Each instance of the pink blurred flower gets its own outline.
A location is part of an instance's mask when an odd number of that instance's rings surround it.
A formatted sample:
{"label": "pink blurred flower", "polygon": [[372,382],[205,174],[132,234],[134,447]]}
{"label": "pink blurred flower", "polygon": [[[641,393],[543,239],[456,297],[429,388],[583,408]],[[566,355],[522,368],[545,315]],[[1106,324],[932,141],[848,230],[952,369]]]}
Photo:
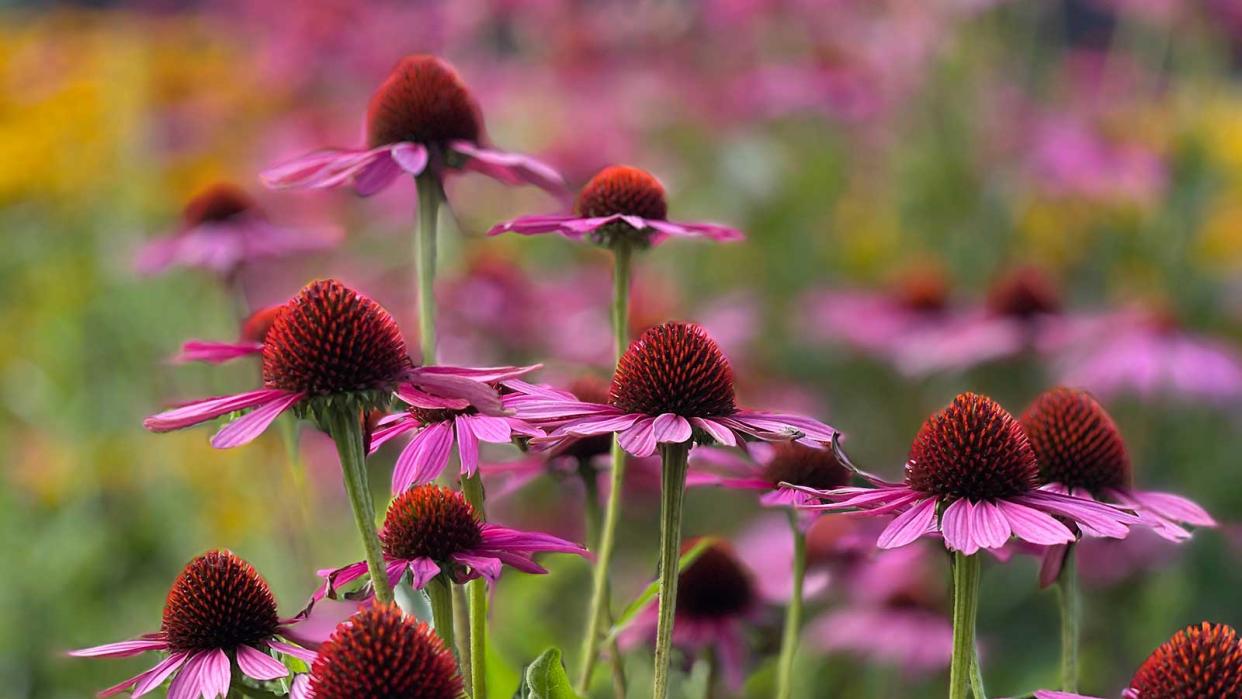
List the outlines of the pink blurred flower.
{"label": "pink blurred flower", "polygon": [[475,171],[509,185],[533,184],[560,196],[565,190],[563,180],[552,168],[530,157],[489,149],[481,145],[484,140],[482,114],[473,96],[452,68],[435,56],[413,55],[404,57],[370,100],[366,122],[368,147],[363,149],[331,149],[319,151],[261,173],[263,181],[271,188],[332,188],[351,184],[358,195],[369,196],[391,185],[402,173],[417,177],[426,173],[440,183],[449,171]]}
{"label": "pink blurred flower", "polygon": [[1143,145],[1111,142],[1091,128],[1085,121],[1061,113],[1055,116],[1047,116],[1034,126],[1028,156],[1028,167],[1033,177],[1046,189],[1056,194],[1080,196],[1089,198],[1141,202],[1150,202],[1165,188],[1167,176],[1164,164],[1157,153]]}
{"label": "pink blurred flower", "polygon": [[[433,484],[423,484],[405,490],[390,503],[380,535],[390,585],[395,586],[407,572],[412,576],[412,586],[419,590],[438,575],[444,575],[453,582],[460,583],[480,577],[494,583],[500,578],[502,566],[507,565],[527,573],[544,574],[549,572],[534,561],[533,554],[544,552],[570,553],[587,556],[585,548],[554,536],[536,532],[524,532],[482,521],[461,493]],[[338,568],[318,571],[325,580],[324,588],[316,592],[316,597],[335,597],[337,589],[368,575],[367,562],[361,561]]]}
{"label": "pink blurred flower", "polygon": [[1139,519],[1115,507],[1038,487],[1038,464],[1019,422],[990,398],[966,392],[926,421],[912,444],[904,483],[893,483],[862,472],[870,486],[818,490],[797,486],[792,487],[830,502],[800,506],[806,509],[828,512],[854,510],[865,516],[897,515],[876,541],[881,549],[905,546],[925,535],[941,534],[947,548],[970,556],[981,550],[1003,549],[1012,537],[1034,544],[1051,545],[1073,542],[1078,536],[1058,518],[1071,522],[1087,532],[1122,539]]}
{"label": "pink blurred flower", "polygon": [[831,449],[808,447],[794,442],[760,443],[745,445],[745,450],[708,447],[695,450],[690,458],[687,486],[715,486],[761,492],[760,501],[765,506],[782,507],[813,503],[817,498],[783,484],[799,485],[818,490],[828,490],[848,485],[853,473],[840,463]]}
{"label": "pink blurred flower", "polygon": [[298,253],[332,248],[342,239],[340,229],[302,230],[272,224],[256,201],[232,183],[218,182],[200,191],[184,207],[182,224],[171,234],[146,243],[136,256],[135,267],[139,273],[148,275],[160,273],[173,266],[196,267],[210,271],[225,279],[233,279],[244,265],[265,259],[283,257]]}

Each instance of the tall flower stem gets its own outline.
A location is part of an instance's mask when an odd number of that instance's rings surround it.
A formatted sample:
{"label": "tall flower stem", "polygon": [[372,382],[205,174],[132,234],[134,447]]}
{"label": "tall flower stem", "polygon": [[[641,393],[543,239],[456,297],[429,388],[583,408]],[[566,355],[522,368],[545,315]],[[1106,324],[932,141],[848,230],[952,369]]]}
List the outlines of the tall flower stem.
{"label": "tall flower stem", "polygon": [[341,407],[327,411],[328,431],[336,445],[343,473],[345,486],[357,527],[363,543],[369,572],[376,598],[379,602],[391,604],[395,599],[388,579],[375,523],[375,511],[368,485],[363,442],[361,417],[358,412]]}
{"label": "tall flower stem", "polygon": [[424,587],[430,602],[433,623],[436,632],[444,642],[447,648],[455,649],[454,618],[452,584],[444,575],[437,575]]}
{"label": "tall flower stem", "polygon": [[[975,655],[975,634],[981,565],[979,557],[955,552],[953,569],[954,591],[953,624],[953,651],[950,669],[950,684],[949,699],[967,699]],[[986,699],[978,696],[974,699]]]}
{"label": "tall flower stem", "polygon": [[[486,686],[487,607],[488,603],[487,584],[483,577],[469,581],[466,586],[469,611],[469,638],[470,658],[469,669],[471,680],[471,688],[473,699],[486,699]],[[484,517],[484,492],[481,477],[477,474],[462,477],[462,491],[468,501],[480,517]]]}
{"label": "tall flower stem", "polygon": [[[626,464],[625,452],[621,448],[615,435],[610,450],[611,470],[610,487],[601,527],[592,584],[592,592],[583,642],[582,663],[578,686],[579,694],[588,693],[594,668],[598,658],[602,636],[602,625],[610,606],[609,570],[614,549],[616,530],[619,519]],[[614,287],[611,313],[614,341],[614,359],[618,361],[628,347],[629,341],[628,319],[632,249],[624,242],[613,248],[614,264]],[[623,673],[620,655],[613,652],[614,674]]]}
{"label": "tall flower stem", "polygon": [[668,699],[673,627],[676,604],[683,508],[688,456],[690,446],[689,442],[680,444],[661,444],[663,478],[661,500],[658,611],[658,616],[655,651],[653,699]]}
{"label": "tall flower stem", "polygon": [[1065,549],[1063,562],[1056,584],[1058,593],[1061,621],[1061,654],[1060,677],[1062,691],[1076,692],[1078,688],[1078,655],[1081,613],[1081,598],[1078,588],[1075,546],[1071,544]]}
{"label": "tall flower stem", "polygon": [[442,191],[440,182],[434,175],[420,176],[417,181],[419,224],[416,233],[416,269],[418,313],[421,360],[424,365],[436,364],[436,305],[434,293],[434,285],[436,268],[437,232],[437,217]]}
{"label": "tall flower stem", "polygon": [[[603,523],[604,514],[601,506],[597,471],[588,459],[580,459],[578,474],[584,485],[586,527],[588,544],[592,550],[598,550]],[[624,670],[624,660],[621,655],[619,643],[614,637],[608,644],[607,650],[611,660],[614,695],[617,699],[624,699],[627,695],[627,682]],[[611,627],[613,621],[610,607],[607,603],[601,610],[600,624],[605,628]]]}
{"label": "tall flower stem", "polygon": [[788,699],[792,692],[793,666],[798,644],[801,623],[803,600],[803,589],[807,563],[806,556],[806,536],[800,524],[797,511],[789,510],[788,515],[794,543],[793,560],[793,587],[789,604],[786,613],[778,666],[777,699]]}

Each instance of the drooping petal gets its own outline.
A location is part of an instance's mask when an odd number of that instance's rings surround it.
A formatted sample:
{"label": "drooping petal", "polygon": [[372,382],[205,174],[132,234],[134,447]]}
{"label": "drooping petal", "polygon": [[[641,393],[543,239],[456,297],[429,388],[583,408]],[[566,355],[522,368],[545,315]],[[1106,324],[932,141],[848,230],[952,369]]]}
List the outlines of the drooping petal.
{"label": "drooping petal", "polygon": [[[273,649],[280,653],[295,657],[309,664],[313,663],[317,656],[316,652],[298,645],[294,645],[275,640],[269,640],[268,645]],[[333,600],[327,600],[327,602],[336,602]],[[340,620],[344,621],[348,616]]]}
{"label": "drooping petal", "polygon": [[532,157],[482,148],[467,141],[454,141],[449,145],[453,150],[467,157],[463,168],[480,173],[509,185],[531,184],[562,198],[567,195],[567,188],[561,175],[552,167]]}
{"label": "drooping petal", "polygon": [[418,176],[425,170],[429,157],[427,149],[421,144],[409,142],[403,142],[394,145],[390,152],[392,159],[404,172],[413,176]]}
{"label": "drooping petal", "polygon": [[460,472],[463,478],[472,476],[477,472],[479,457],[479,441],[464,415],[457,415],[454,420],[460,466]]}
{"label": "drooping petal", "polygon": [[1068,546],[1063,544],[1046,547],[1041,557],[1041,565],[1039,575],[1039,583],[1041,588],[1049,587],[1059,578],[1067,555],[1072,555]]}
{"label": "drooping petal", "polygon": [[[285,623],[279,630],[281,636],[305,649],[316,650],[323,643],[327,641],[337,626],[358,611],[360,603],[352,600],[314,599],[310,605],[293,619]],[[269,645],[281,652],[305,659],[306,650],[300,654],[296,646],[286,647],[278,641],[269,641]],[[366,565],[364,561],[361,568],[366,572]]]}
{"label": "drooping petal", "polygon": [[1053,545],[1073,542],[1076,538],[1075,534],[1063,524],[1047,513],[1026,505],[1008,500],[1001,500],[996,503],[1007,520],[1014,535],[1025,542],[1041,545]]}
{"label": "drooping petal", "polygon": [[270,189],[307,188],[318,189],[335,187],[345,184],[378,159],[391,160],[390,152],[393,146],[385,145],[369,150],[328,149],[312,153],[287,163],[271,168],[260,173],[260,178]]}
{"label": "drooping petal", "polygon": [[420,426],[420,422],[407,413],[390,416],[394,419],[386,424],[381,420],[379,429],[375,430],[371,436],[369,454],[373,454],[385,443],[393,438]]}
{"label": "drooping petal", "polygon": [[519,377],[542,368],[541,364],[520,366],[509,365],[477,368],[478,367],[463,367],[444,365],[431,365],[420,367],[416,370],[419,376],[448,376],[471,379],[477,382],[488,383],[494,383],[513,380]]}
{"label": "drooping petal", "polygon": [[224,698],[228,695],[231,683],[231,664],[228,656],[223,650],[217,649],[201,654],[206,657],[200,662],[199,675],[200,688],[208,699]]}
{"label": "drooping petal", "polygon": [[[442,398],[465,400],[466,404],[460,407],[473,406],[481,413],[492,415],[502,415],[505,411],[496,389],[489,384],[471,378],[427,372],[421,369],[413,369],[408,382],[418,391]],[[413,394],[403,393],[399,388],[397,395],[408,402],[414,403],[406,399],[406,395]]]}
{"label": "drooping petal", "polygon": [[499,558],[489,555],[479,555],[463,553],[457,553],[452,556],[453,560],[466,566],[493,583],[497,581],[501,573],[502,563]]}
{"label": "drooping petal", "polygon": [[573,239],[580,239],[586,232],[567,226],[570,222],[580,220],[575,215],[550,214],[552,215],[530,215],[497,224],[488,231],[487,235],[494,236],[509,232],[525,235],[532,235],[548,233],[559,233],[564,236]]}
{"label": "drooping petal", "polygon": [[480,440],[491,443],[503,444],[511,442],[512,436],[512,429],[510,419],[484,415],[461,415],[459,419],[459,430],[462,423],[461,418],[465,418],[465,422],[469,427],[471,432]]}
{"label": "drooping petal", "polygon": [[691,418],[691,424],[707,433],[718,443],[725,446],[732,447],[737,445],[737,439],[732,430],[721,424],[713,420],[695,417],[697,418]]}
{"label": "drooping petal", "polygon": [[354,176],[354,189],[356,194],[363,197],[369,197],[388,187],[402,173],[402,169],[389,153],[388,157],[377,157],[356,172]]}
{"label": "drooping petal", "polygon": [[979,550],[980,544],[972,526],[974,504],[967,498],[959,498],[946,508],[941,517],[940,528],[947,546],[952,550],[957,551],[965,555],[972,555]]}
{"label": "drooping petal", "polygon": [[666,443],[679,444],[690,440],[693,432],[690,423],[684,417],[671,413],[664,413],[656,417],[652,425],[652,435],[657,443]]}
{"label": "drooping petal", "polygon": [[392,476],[392,493],[401,493],[413,486],[434,480],[447,466],[454,439],[454,429],[449,422],[438,422],[426,426],[405,448],[398,457]]}
{"label": "drooping petal", "polygon": [[1071,519],[1086,531],[1094,535],[1115,538],[1124,538],[1128,533],[1130,524],[1139,524],[1139,518],[1114,507],[1092,500],[1037,490],[1024,495],[1013,497],[1012,501],[1024,504]]}
{"label": "drooping petal", "polygon": [[526,573],[531,574],[548,574],[547,569],[541,566],[530,558],[529,556],[509,551],[493,551],[492,554],[496,556],[504,564]]}
{"label": "drooping petal", "polygon": [[829,443],[838,432],[832,427],[811,418],[789,414],[743,410],[733,414],[731,418],[759,430],[776,434],[795,431],[815,441]]}
{"label": "drooping petal", "polygon": [[262,434],[279,415],[304,398],[305,394],[301,392],[285,394],[281,397],[263,405],[222,427],[210,440],[213,447],[222,449],[240,446],[248,443]]}
{"label": "drooping petal", "polygon": [[632,455],[639,457],[651,456],[656,450],[657,442],[654,436],[654,429],[655,418],[645,417],[633,423],[631,427],[618,433],[617,437],[619,446]]}
{"label": "drooping petal", "polygon": [[1158,515],[1175,521],[1202,527],[1213,527],[1217,524],[1213,517],[1203,508],[1187,498],[1170,493],[1150,491],[1129,491],[1132,500],[1143,508],[1151,511]]}
{"label": "drooping petal", "polygon": [[149,651],[164,650],[168,648],[166,639],[140,638],[69,651],[67,654],[74,657],[128,657]]}
{"label": "drooping petal", "polygon": [[1100,697],[1078,694],[1069,692],[1042,690],[1037,690],[1034,694],[1037,699],[1105,699]]}
{"label": "drooping petal", "polygon": [[434,577],[440,573],[440,568],[431,558],[419,557],[408,562],[408,569],[411,573],[412,579],[412,584],[415,589],[421,589],[427,585]]}
{"label": "drooping petal", "polygon": [[[181,669],[170,685],[167,695],[168,699],[198,699],[206,693],[200,678],[201,667],[210,652],[200,651],[188,657]],[[207,699],[217,699],[214,697],[207,697]]]}
{"label": "drooping petal", "polygon": [[263,347],[262,343],[246,341],[238,342],[226,342],[202,340],[190,340],[183,343],[181,351],[171,360],[175,363],[202,362],[213,364],[218,364],[227,362],[237,358],[260,354]]}
{"label": "drooping petal", "polygon": [[647,222],[650,227],[668,236],[679,237],[704,237],[717,242],[732,242],[742,240],[746,237],[741,231],[730,227],[717,224],[701,222],[688,222],[651,220]]}
{"label": "drooping petal", "polygon": [[330,594],[335,594],[335,590],[348,584],[366,575],[368,571],[367,561],[360,561],[335,569],[320,570],[316,574],[325,578],[325,585],[315,592],[312,599],[319,600]]}
{"label": "drooping petal", "polygon": [[983,500],[975,504],[971,524],[975,536],[981,547],[987,549],[998,549],[1005,545],[1010,537],[1011,529],[1008,522],[993,502]]}
{"label": "drooping petal", "polygon": [[116,686],[100,693],[100,697],[110,696],[120,691],[132,683],[133,687],[131,694],[132,698],[140,697],[159,687],[171,674],[183,666],[187,658],[187,652],[178,652],[171,654],[154,667],[141,675],[132,679],[125,684]]}
{"label": "drooping petal", "polygon": [[240,394],[203,399],[190,402],[149,417],[144,420],[144,428],[154,432],[163,432],[180,429],[205,422],[229,413],[265,404],[290,395],[289,392],[279,389],[260,389]]}
{"label": "drooping petal", "polygon": [[285,677],[290,674],[286,666],[269,655],[248,645],[242,644],[236,648],[235,653],[238,665],[242,672],[253,679],[262,681]]}
{"label": "drooping petal", "polygon": [[310,674],[299,674],[294,679],[290,687],[289,697],[292,699],[313,699],[311,688]]}
{"label": "drooping petal", "polygon": [[885,549],[897,548],[911,543],[920,537],[934,530],[933,526],[937,503],[937,499],[928,497],[894,518],[879,536],[877,540],[877,547]]}

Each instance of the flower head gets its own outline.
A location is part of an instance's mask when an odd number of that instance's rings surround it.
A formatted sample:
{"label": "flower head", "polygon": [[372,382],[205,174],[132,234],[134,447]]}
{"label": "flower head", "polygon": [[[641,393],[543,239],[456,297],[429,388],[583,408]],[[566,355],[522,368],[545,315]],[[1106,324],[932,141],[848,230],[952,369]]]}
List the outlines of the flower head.
{"label": "flower head", "polygon": [[[556,552],[586,555],[583,547],[547,534],[518,531],[482,521],[461,493],[432,483],[413,487],[397,495],[389,505],[380,535],[390,583],[395,585],[408,570],[411,574],[415,588],[421,588],[437,575],[443,574],[455,582],[464,582],[481,576],[493,582],[498,579],[504,564],[525,572],[539,574],[548,572],[532,560],[533,553]],[[327,584],[315,596],[334,595],[336,589],[369,573],[364,561],[338,568],[320,571]]]}
{"label": "flower head", "polygon": [[415,367],[407,354],[406,344],[393,317],[376,302],[333,279],[313,281],[272,314],[261,343],[250,344],[262,352],[263,388],[240,394],[193,401],[146,419],[143,424],[152,431],[163,432],[192,426],[227,414],[252,408],[250,412],[225,425],[212,439],[213,445],[223,449],[248,443],[264,431],[284,411],[291,410],[322,423],[326,409],[349,409],[359,414],[387,406],[395,389],[405,401],[427,408],[474,409],[487,414],[503,414],[498,393],[491,383],[521,374],[534,368],[501,367],[481,369],[431,366]]}
{"label": "flower head", "polygon": [[877,543],[882,549],[907,545],[925,534],[940,533],[948,548],[970,555],[980,550],[1004,547],[1011,535],[1034,544],[1052,545],[1074,541],[1077,536],[1059,517],[1094,535],[1123,538],[1137,518],[1113,506],[1038,487],[1038,462],[1018,421],[991,398],[966,392],[924,422],[911,448],[903,483],[892,483],[864,473],[871,487],[822,490],[793,486],[801,492],[830,500],[824,504],[802,505],[807,509],[828,511],[857,509],[873,515],[900,513],[880,535]]}
{"label": "flower head", "polygon": [[463,683],[453,653],[428,625],[402,613],[400,609],[389,605],[377,605],[359,612],[346,623],[341,624],[322,647],[312,667],[309,681],[300,691],[302,696],[317,699],[388,699],[394,697],[413,699],[457,699],[462,695]]}
{"label": "flower head", "polygon": [[365,118],[368,147],[364,149],[330,149],[316,152],[263,172],[262,179],[272,188],[331,188],[350,184],[363,197],[385,189],[403,173],[417,177],[426,174],[440,181],[446,171],[472,170],[511,185],[534,184],[558,195],[564,193],[564,181],[552,168],[532,158],[485,148],[483,119],[478,104],[455,70],[441,59],[428,55],[412,55],[402,58],[371,98]]}
{"label": "flower head", "polygon": [[1058,312],[1061,308],[1060,296],[1057,288],[1049,278],[1042,271],[1035,267],[1024,266],[1013,270],[998,279],[987,292],[986,308],[994,315],[1022,318],[1026,318]]}
{"label": "flower head", "polygon": [[557,233],[574,240],[588,235],[592,241],[604,247],[628,246],[642,248],[657,244],[669,237],[704,237],[721,242],[739,240],[744,237],[739,230],[711,223],[672,221],[668,219],[667,197],[663,185],[651,174],[638,168],[621,165],[612,165],[598,172],[581,190],[576,200],[573,213],[526,216],[499,224],[491,229],[489,236],[511,231],[520,234]]}
{"label": "flower head", "polygon": [[[1122,699],[1231,699],[1242,695],[1242,641],[1235,630],[1228,625],[1205,622],[1179,631],[1169,640],[1156,649],[1139,668],[1122,694]],[[1072,693],[1042,690],[1035,693],[1037,699],[1098,699]]]}
{"label": "flower head", "polygon": [[308,615],[309,611],[292,620],[280,620],[270,588],[252,566],[230,552],[217,550],[206,553],[190,561],[174,582],[168,594],[160,631],[136,639],[74,651],[70,655],[81,657],[127,657],[147,651],[162,651],[168,655],[153,668],[99,693],[102,698],[128,690],[134,698],[150,692],[175,674],[168,694],[189,699],[214,699],[228,695],[235,665],[242,674],[263,682],[290,675],[285,665],[271,655],[271,651],[294,656],[311,663],[316,653],[281,640],[281,636],[310,647],[323,639],[311,639],[297,633],[294,626]]}
{"label": "flower head", "polygon": [[836,431],[818,421],[798,416],[739,409],[735,404],[732,369],[720,349],[701,326],[687,323],[669,322],[648,329],[629,347],[620,360],[610,386],[608,403],[590,403],[547,391],[515,395],[507,402],[530,422],[554,427],[547,437],[532,439],[532,444],[560,447],[566,442],[617,432],[620,446],[639,458],[652,455],[659,444],[678,444],[692,441],[736,446],[739,437],[770,441],[798,440],[810,447],[830,442]]}

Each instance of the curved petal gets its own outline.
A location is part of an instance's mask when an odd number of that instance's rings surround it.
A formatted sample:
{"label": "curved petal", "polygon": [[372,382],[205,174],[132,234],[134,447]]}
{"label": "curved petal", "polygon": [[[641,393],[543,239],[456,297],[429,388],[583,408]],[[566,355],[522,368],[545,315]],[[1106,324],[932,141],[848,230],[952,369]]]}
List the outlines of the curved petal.
{"label": "curved petal", "polygon": [[[289,646],[274,640],[268,642],[270,646],[281,652],[306,660],[305,656],[328,640],[337,626],[358,611],[361,603],[351,600],[319,599],[314,601],[295,618],[281,627],[278,632],[282,637],[298,645]],[[303,651],[296,646],[309,650]]]}
{"label": "curved petal", "polygon": [[317,574],[325,579],[325,584],[313,594],[312,600],[319,600],[330,594],[334,595],[337,588],[344,586],[366,575],[368,571],[367,561],[359,561],[336,569],[320,570]]}
{"label": "curved petal", "polygon": [[731,242],[743,240],[745,236],[741,231],[727,226],[704,222],[686,222],[651,220],[646,223],[652,228],[666,235],[676,237],[704,237],[717,242]]}
{"label": "curved petal", "polygon": [[524,555],[508,551],[495,551],[491,552],[506,565],[529,574],[548,574],[547,569],[541,566],[529,557]]}
{"label": "curved petal", "polygon": [[562,198],[566,198],[568,193],[564,180],[554,168],[532,157],[482,148],[467,141],[454,141],[449,145],[453,150],[467,157],[463,168],[480,173],[509,185],[531,184]]}
{"label": "curved petal", "polygon": [[1073,521],[1090,534],[1113,538],[1124,538],[1128,533],[1130,524],[1138,524],[1141,520],[1137,517],[1112,506],[1092,500],[1043,491],[1033,491],[1024,495],[1012,498],[1013,501],[1068,518]]}
{"label": "curved petal", "polygon": [[512,438],[512,426],[508,418],[504,418],[484,415],[464,415],[459,417],[459,429],[462,422],[460,418],[465,418],[465,422],[469,425],[471,431],[480,440],[491,443],[504,444],[509,443]]}
{"label": "curved petal", "polygon": [[975,504],[971,522],[971,526],[977,540],[982,548],[989,549],[998,549],[1005,545],[1010,537],[1011,529],[1008,522],[993,502],[985,500]]}
{"label": "curved petal", "polygon": [[[466,405],[472,405],[482,414],[501,415],[505,412],[499,394],[496,389],[487,383],[466,377],[426,372],[416,368],[410,373],[409,383],[418,390],[433,396],[466,401]],[[398,396],[406,400],[399,389]]]}
{"label": "curved petal", "polygon": [[617,439],[620,447],[632,455],[639,457],[651,456],[656,450],[657,444],[654,433],[655,418],[643,417],[633,423],[628,429],[618,432]]}
{"label": "curved petal", "polygon": [[187,653],[179,652],[170,655],[150,670],[124,684],[111,688],[100,693],[100,697],[110,696],[125,687],[132,685],[131,698],[140,697],[159,687],[171,674],[183,666],[187,658]]}
{"label": "curved petal", "polygon": [[531,235],[549,233],[557,233],[572,239],[579,239],[587,232],[577,228],[570,227],[568,223],[583,220],[572,214],[561,215],[530,215],[521,217],[494,225],[487,233],[490,237],[510,232],[525,235]]}
{"label": "curved petal", "polygon": [[877,547],[884,549],[889,549],[904,546],[933,531],[937,500],[929,497],[897,516],[881,533],[877,540]]}
{"label": "curved petal", "polygon": [[381,420],[381,427],[371,434],[369,454],[373,454],[385,443],[395,437],[420,426],[420,422],[408,413],[404,413],[393,416],[395,419],[386,424]]}
{"label": "curved petal", "polygon": [[502,563],[500,559],[486,554],[481,555],[462,553],[453,554],[453,560],[466,566],[493,583],[497,581],[501,573]]}
{"label": "curved petal", "polygon": [[725,446],[732,447],[737,445],[737,439],[733,431],[724,425],[710,419],[696,417],[690,419],[693,426],[702,430],[709,435],[718,443]]}
{"label": "curved petal", "polygon": [[213,447],[222,449],[240,446],[248,443],[263,433],[278,416],[304,398],[304,393],[299,392],[285,395],[261,406],[249,413],[232,421],[220,429],[210,440]]}
{"label": "curved petal", "polygon": [[412,579],[412,584],[415,589],[421,589],[427,585],[435,576],[439,574],[441,569],[434,561],[429,558],[421,557],[412,560],[408,562],[408,569],[411,573]]}
{"label": "curved petal", "polygon": [[342,185],[379,158],[391,160],[389,153],[392,147],[386,145],[368,150],[329,149],[318,151],[261,172],[260,178],[266,186],[272,189],[303,188],[328,188]]}
{"label": "curved petal", "polygon": [[268,644],[274,651],[297,658],[311,665],[316,660],[318,655],[315,651],[296,645],[289,644],[276,640],[269,640]]}
{"label": "curved petal", "polygon": [[684,417],[671,413],[664,413],[656,417],[652,425],[652,435],[657,443],[668,443],[679,444],[690,440],[693,433],[690,423]]}
{"label": "curved petal", "polygon": [[1164,518],[1196,526],[1213,527],[1217,524],[1213,517],[1203,508],[1196,503],[1184,497],[1170,493],[1150,491],[1130,491],[1129,496],[1138,505]]}
{"label": "curved petal", "polygon": [[296,676],[291,684],[289,695],[292,699],[313,699],[313,693],[311,689],[310,674],[300,674]]}
{"label": "curved petal", "polygon": [[267,403],[292,394],[280,389],[260,389],[244,393],[198,400],[183,404],[177,407],[146,418],[143,423],[145,428],[154,432],[164,432],[180,429],[205,422],[226,414]]}
{"label": "curved petal", "polygon": [[390,152],[387,157],[377,157],[355,172],[353,178],[353,184],[355,193],[362,197],[369,197],[390,186],[402,172],[402,169],[392,157]]}
{"label": "curved petal", "polygon": [[426,426],[405,448],[398,457],[392,476],[392,493],[398,494],[413,486],[434,480],[447,466],[454,439],[454,429],[449,422],[438,422]]}
{"label": "curved petal", "polygon": [[487,548],[503,549],[527,552],[555,552],[572,553],[582,555],[586,553],[586,549],[582,546],[546,533],[521,531],[485,523],[482,527],[482,536],[483,546]]}
{"label": "curved petal", "polygon": [[947,507],[941,516],[940,529],[948,548],[966,555],[972,555],[979,550],[980,544],[972,525],[974,505],[968,498],[959,498]]}
{"label": "curved petal", "polygon": [[290,672],[286,666],[269,655],[248,645],[242,644],[235,649],[236,660],[241,671],[247,676],[260,681],[289,676]]}
{"label": "curved petal", "polygon": [[213,364],[220,364],[238,358],[262,353],[263,343],[246,341],[238,342],[225,342],[201,340],[190,340],[183,343],[181,351],[171,359],[175,363],[202,362]]}
{"label": "curved petal", "polygon": [[1009,524],[1014,535],[1025,542],[1042,545],[1053,545],[1074,542],[1076,535],[1063,524],[1047,513],[1019,503],[1007,500],[1001,500],[996,503]]}
{"label": "curved petal", "polygon": [[390,152],[393,161],[405,172],[413,176],[418,176],[425,170],[429,157],[427,149],[421,144],[410,142],[403,142],[393,146]]}
{"label": "curved petal", "polygon": [[67,655],[74,657],[129,657],[149,651],[164,650],[168,648],[168,642],[164,639],[152,639],[140,638],[69,651]]}
{"label": "curved petal", "polygon": [[454,420],[460,466],[460,472],[463,478],[472,476],[477,472],[479,456],[479,440],[464,415],[457,415]]}

